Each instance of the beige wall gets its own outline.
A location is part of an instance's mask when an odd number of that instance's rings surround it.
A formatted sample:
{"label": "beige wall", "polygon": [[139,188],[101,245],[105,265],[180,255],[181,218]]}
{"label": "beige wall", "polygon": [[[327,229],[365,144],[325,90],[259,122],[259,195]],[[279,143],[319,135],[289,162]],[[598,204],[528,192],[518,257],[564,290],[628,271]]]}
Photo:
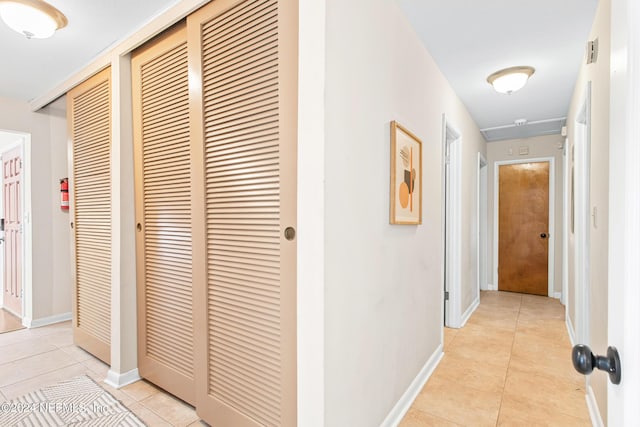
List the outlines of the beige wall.
{"label": "beige wall", "polygon": [[[441,344],[443,319],[442,114],[462,133],[463,182],[462,253],[463,287],[476,286],[476,265],[473,232],[476,212],[475,201],[478,151],[485,152],[485,143],[474,122],[393,0],[355,0],[347,2],[328,0],[326,4],[325,157],[324,215],[325,299],[325,426],[379,426]],[[390,120],[397,120],[423,140],[423,218],[420,226],[389,225]]]}
{"label": "beige wall", "polygon": [[[606,354],[608,343],[607,331],[608,323],[608,234],[609,136],[610,68],[610,0],[600,0],[589,40],[599,38],[599,55],[597,63],[582,66],[575,88],[568,117],[568,136],[571,149],[575,141],[575,120],[583,102],[585,89],[588,81],[592,81],[591,124],[591,148],[590,213],[597,208],[597,225],[591,215],[590,236],[590,305],[589,309],[590,325],[590,345],[595,354]],[[607,419],[607,375],[594,374],[589,377],[603,421]],[[578,329],[575,313],[575,296],[568,301],[572,324]],[[575,295],[575,277],[570,275],[569,287],[571,296]],[[569,242],[569,254],[574,253],[575,249],[573,235]],[[574,258],[570,257],[569,272],[575,268]]]}
{"label": "beige wall", "polygon": [[64,114],[64,99],[57,102],[37,113],[31,111],[28,103],[0,97],[0,129],[31,134],[31,215],[33,248],[32,269],[32,313],[24,313],[34,322],[71,312],[71,288],[69,250],[68,213],[61,211],[59,207],[59,178],[67,176],[67,156],[66,133]]}
{"label": "beige wall", "polygon": [[[555,197],[554,224],[555,230],[551,238],[554,250],[555,259],[554,286],[554,294],[562,293],[562,223],[563,167],[563,157],[562,144],[565,138],[560,135],[550,135],[523,139],[492,142],[487,144],[488,180],[488,240],[489,254],[488,254],[489,283],[496,289],[495,277],[497,277],[494,257],[495,253],[495,193],[495,161],[518,161],[524,159],[550,157],[554,158],[555,166]],[[519,155],[520,147],[528,147],[528,155]]]}
{"label": "beige wall", "polygon": [[[53,250],[51,254],[52,262],[52,276],[51,280],[53,285],[52,308],[54,314],[69,312],[73,301],[72,292],[73,285],[71,279],[70,242],[69,211],[60,209],[59,204],[59,179],[68,177],[67,129],[66,114],[66,97],[63,96],[48,106],[42,113],[50,115],[51,170],[51,180],[49,184],[49,190],[53,196],[53,201],[51,205],[52,227],[51,234]],[[32,193],[37,194],[38,188]]]}

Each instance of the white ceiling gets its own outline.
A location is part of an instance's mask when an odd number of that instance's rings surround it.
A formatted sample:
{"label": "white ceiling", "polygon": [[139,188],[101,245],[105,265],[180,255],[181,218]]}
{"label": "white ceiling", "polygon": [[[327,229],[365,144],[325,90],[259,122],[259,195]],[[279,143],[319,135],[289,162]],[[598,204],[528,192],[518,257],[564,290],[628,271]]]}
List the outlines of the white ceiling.
{"label": "white ceiling", "polygon": [[[545,122],[566,117],[580,66],[585,57],[586,47],[598,0],[397,0],[401,8],[428,50],[481,129],[509,126],[496,132],[486,132],[485,136],[493,134],[496,140],[532,136],[547,133],[559,133],[561,122]],[[537,70],[525,88],[511,95],[498,94],[486,81],[487,76],[500,69],[521,65],[531,65]],[[543,122],[532,126],[512,127],[517,119],[526,119],[530,122]]]}
{"label": "white ceiling", "polygon": [[[503,139],[559,132],[562,122],[548,121],[566,116],[580,64],[584,59],[585,46],[598,0],[397,0],[423,42],[481,129],[504,127],[484,134],[489,139]],[[0,23],[0,56],[3,60],[0,69],[0,96],[28,101],[42,95],[72,75],[110,46],[122,39],[179,0],[48,0],[68,17],[69,24],[50,39],[28,40]],[[514,65],[531,65],[537,70],[525,88],[512,95],[497,94],[486,82],[486,77],[494,71]],[[515,127],[513,121],[523,118],[539,124]]]}
{"label": "white ceiling", "polygon": [[28,101],[42,95],[85,66],[102,51],[130,34],[141,25],[179,1],[177,0],[46,0],[67,16],[69,22],[66,27],[58,31],[49,39],[28,39],[10,29],[0,21],[0,56],[2,60],[0,68],[0,96]]}

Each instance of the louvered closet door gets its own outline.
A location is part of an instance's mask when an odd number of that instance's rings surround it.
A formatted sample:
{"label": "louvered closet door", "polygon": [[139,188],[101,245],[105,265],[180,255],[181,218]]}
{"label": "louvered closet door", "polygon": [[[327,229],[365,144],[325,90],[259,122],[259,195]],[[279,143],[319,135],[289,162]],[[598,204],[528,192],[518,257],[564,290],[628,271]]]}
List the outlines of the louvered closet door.
{"label": "louvered closet door", "polygon": [[110,67],[68,92],[67,101],[68,123],[72,157],[72,172],[70,187],[72,199],[71,212],[74,242],[73,247],[75,266],[72,272],[74,281],[73,332],[76,344],[106,362],[110,362],[111,306],[111,105]]}
{"label": "louvered closet door", "polygon": [[204,420],[214,426],[294,426],[296,422],[296,246],[294,237],[285,238],[285,228],[296,226],[297,20],[297,2],[270,0],[215,0],[188,18],[190,60],[194,75],[192,119],[193,123],[194,197],[194,283],[196,287],[197,375],[197,411]]}
{"label": "louvered closet door", "polygon": [[136,199],[137,240],[138,363],[141,376],[188,402],[195,404],[195,392],[193,360],[191,204],[188,74],[186,28],[183,24],[137,50],[132,56]]}

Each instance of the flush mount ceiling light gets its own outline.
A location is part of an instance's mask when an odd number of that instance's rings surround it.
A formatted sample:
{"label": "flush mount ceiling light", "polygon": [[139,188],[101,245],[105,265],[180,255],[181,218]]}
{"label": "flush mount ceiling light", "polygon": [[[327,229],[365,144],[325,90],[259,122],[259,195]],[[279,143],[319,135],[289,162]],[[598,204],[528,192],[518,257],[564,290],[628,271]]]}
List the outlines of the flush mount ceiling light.
{"label": "flush mount ceiling light", "polygon": [[51,5],[41,0],[0,0],[0,16],[7,26],[19,33],[25,35],[28,39],[35,38],[41,39],[51,37],[55,31],[66,26],[68,22],[66,17],[57,9]]}
{"label": "flush mount ceiling light", "polygon": [[527,82],[530,76],[534,74],[535,70],[533,67],[527,66],[518,66],[516,67],[512,67],[498,71],[490,75],[487,79],[488,83],[492,85],[497,92],[507,94],[511,94],[522,88]]}

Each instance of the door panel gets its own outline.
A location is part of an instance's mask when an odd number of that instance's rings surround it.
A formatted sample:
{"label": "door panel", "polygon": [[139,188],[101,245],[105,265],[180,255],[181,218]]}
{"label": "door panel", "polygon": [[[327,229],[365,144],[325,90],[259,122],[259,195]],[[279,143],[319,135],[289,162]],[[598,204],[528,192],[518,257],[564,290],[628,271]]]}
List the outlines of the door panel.
{"label": "door panel", "polygon": [[285,240],[284,228],[296,226],[296,190],[297,2],[270,0],[221,0],[210,3],[188,18],[190,67],[194,75],[192,119],[194,178],[194,284],[196,292],[196,331],[204,331],[197,338],[197,411],[204,420],[214,426],[296,425],[296,327],[295,239]]}
{"label": "door panel", "polygon": [[106,362],[110,363],[111,313],[111,96],[110,67],[67,92],[67,105],[72,171],[70,183],[71,209],[73,240],[73,258],[76,264],[72,270],[74,286],[73,321],[74,343]]}
{"label": "door panel", "polygon": [[4,307],[21,318],[22,314],[22,214],[21,210],[22,204],[21,184],[22,178],[22,165],[21,148],[19,147],[2,154],[3,174],[3,216],[5,220],[4,243],[4,288],[3,303]]}
{"label": "door panel", "polygon": [[548,277],[549,183],[549,162],[530,163],[506,165],[499,166],[499,263],[498,271],[499,283],[499,290],[542,295],[548,295]]}
{"label": "door panel", "polygon": [[136,205],[136,221],[139,226],[136,233],[137,255],[138,357],[140,375],[189,403],[195,404],[195,391],[193,357],[192,254],[191,237],[191,201],[188,69],[187,54],[186,25],[182,24],[134,52],[132,60]]}

